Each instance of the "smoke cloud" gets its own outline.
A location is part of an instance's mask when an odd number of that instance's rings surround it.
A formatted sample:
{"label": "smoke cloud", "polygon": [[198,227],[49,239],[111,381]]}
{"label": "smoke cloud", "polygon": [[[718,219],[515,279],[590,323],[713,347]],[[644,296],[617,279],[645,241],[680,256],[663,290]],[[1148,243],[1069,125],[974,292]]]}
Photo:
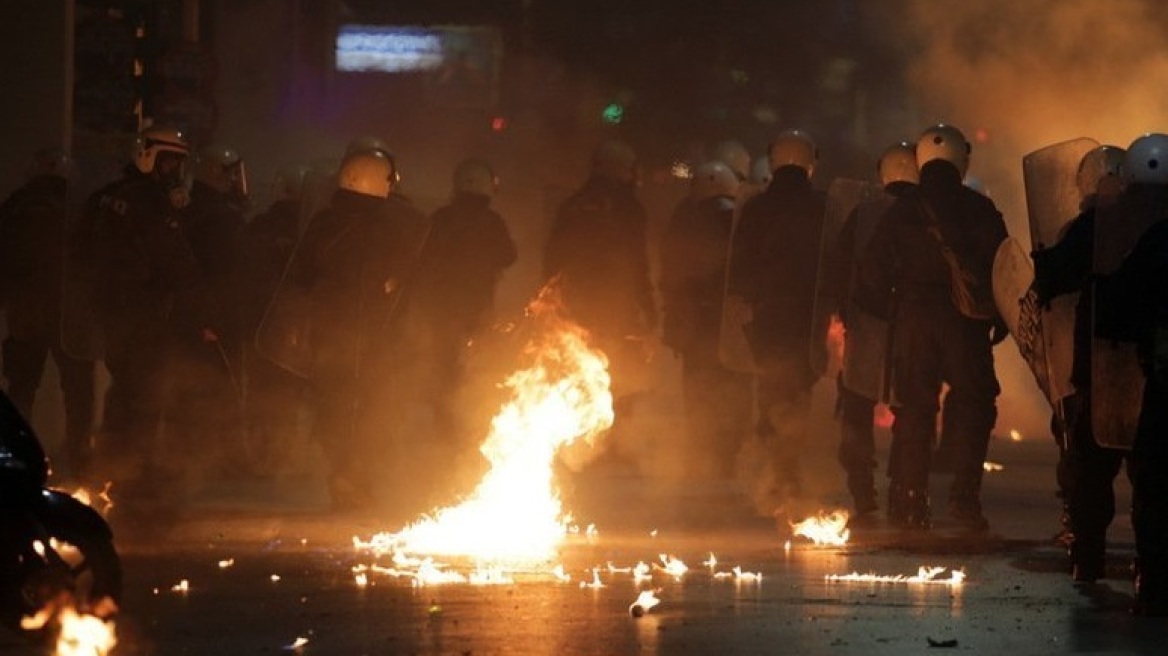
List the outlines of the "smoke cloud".
{"label": "smoke cloud", "polygon": [[[986,0],[978,3],[955,0],[901,0],[890,12],[888,3],[880,3],[881,13],[869,7],[868,24],[886,35],[890,46],[900,50],[905,62],[904,79],[924,124],[942,120],[960,127],[975,142],[970,174],[979,179],[1005,216],[1010,232],[1025,243],[1029,243],[1020,159],[1029,152],[1057,142],[1084,136],[1123,147],[1142,133],[1168,130],[1168,6],[1154,0]],[[1017,427],[1028,433],[1045,433],[1048,409],[1015,349],[1008,344],[995,350],[1004,392],[1000,400],[999,431]]]}

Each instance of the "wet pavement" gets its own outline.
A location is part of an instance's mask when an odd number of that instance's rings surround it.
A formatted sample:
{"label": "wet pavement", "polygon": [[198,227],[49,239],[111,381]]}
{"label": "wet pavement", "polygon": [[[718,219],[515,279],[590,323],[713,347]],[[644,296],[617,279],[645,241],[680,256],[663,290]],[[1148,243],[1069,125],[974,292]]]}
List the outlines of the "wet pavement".
{"label": "wet pavement", "polygon": [[[1057,528],[1057,505],[1052,493],[1053,447],[1048,442],[995,440],[990,456],[1004,468],[986,475],[985,506],[994,528],[987,535],[965,535],[939,513],[933,532],[910,535],[882,527],[854,537],[846,547],[825,548],[796,539],[789,550],[775,523],[754,516],[732,486],[655,480],[614,465],[578,481],[577,516],[598,524],[596,538],[573,537],[554,562],[513,574],[511,584],[479,586],[463,583],[415,587],[407,580],[369,571],[366,587],[357,584],[353,567],[390,562],[353,548],[351,539],[402,526],[375,516],[332,516],[316,510],[281,510],[258,499],[252,506],[205,502],[180,521],[149,527],[116,524],[127,573],[127,590],[115,654],[812,654],[1015,653],[1162,654],[1168,652],[1168,620],[1131,617],[1127,564],[1132,548],[1130,524],[1123,513],[1114,523],[1107,579],[1088,587],[1074,587],[1065,571],[1065,556],[1051,539]],[[966,578],[961,585],[829,581],[826,577],[854,572],[891,576],[915,574],[922,565],[962,571]],[[663,554],[683,560],[690,569],[679,577],[654,567],[651,581],[637,583],[626,569],[640,562],[660,564]],[[843,504],[837,475],[825,466],[820,486],[825,510]],[[646,589],[654,590],[661,603],[637,619],[629,606]],[[935,498],[944,500],[945,475],[933,479]],[[735,566],[762,579],[746,580],[728,575]],[[550,571],[558,563],[572,579],[560,581]],[[39,653],[6,642],[5,653]],[[1126,482],[1119,485],[1121,509],[1127,505]],[[717,566],[702,565],[714,553]],[[187,591],[172,589],[186,579]]]}

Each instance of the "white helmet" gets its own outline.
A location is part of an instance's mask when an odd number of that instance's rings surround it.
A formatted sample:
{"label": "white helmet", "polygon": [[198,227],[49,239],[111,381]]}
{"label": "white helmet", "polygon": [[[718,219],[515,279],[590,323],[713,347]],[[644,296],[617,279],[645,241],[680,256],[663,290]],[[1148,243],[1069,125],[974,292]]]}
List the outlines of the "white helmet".
{"label": "white helmet", "polygon": [[195,170],[195,179],[213,188],[222,193],[232,192],[241,197],[247,197],[248,191],[245,163],[240,153],[231,147],[215,144],[211,144],[199,149],[198,160]]}
{"label": "white helmet", "polygon": [[390,159],[381,151],[359,151],[349,155],[343,160],[338,175],[338,187],[355,193],[387,199],[392,190],[394,182],[394,168]]}
{"label": "white helmet", "polygon": [[749,152],[740,142],[733,140],[726,140],[718,143],[714,148],[712,159],[726,164],[737,177],[739,181],[745,181],[749,176],[751,164],[751,157]]}
{"label": "white helmet", "polygon": [[190,144],[180,130],[172,127],[160,126],[153,126],[141,131],[136,140],[134,158],[134,162],[138,170],[146,174],[154,173],[159,153],[173,153],[184,161],[190,152]]}
{"label": "white helmet", "polygon": [[772,177],[772,170],[770,167],[770,160],[769,155],[762,155],[755,159],[752,166],[751,171],[750,181],[760,188],[764,188],[770,184]]}
{"label": "white helmet", "polygon": [[400,174],[396,163],[396,159],[386,142],[377,136],[369,135],[363,135],[353,139],[347,144],[344,156],[346,158],[357,153],[370,152],[374,152],[382,154],[390,163],[393,170],[393,185],[396,186],[400,181]]}
{"label": "white helmet", "polygon": [[797,166],[805,170],[809,177],[813,173],[818,157],[818,149],[815,143],[806,132],[796,129],[791,129],[783,132],[771,143],[768,150],[769,162],[772,173],[780,167],[791,165]]}
{"label": "white helmet", "polygon": [[488,163],[480,159],[471,158],[460,162],[456,167],[453,178],[453,188],[456,193],[467,193],[483,196],[490,198],[494,196],[498,185],[498,178]]}
{"label": "white helmet", "polygon": [[598,145],[593,154],[592,163],[592,175],[621,182],[632,183],[636,181],[636,174],[637,160],[635,152],[629,145],[617,140],[606,140]]}
{"label": "white helmet", "polygon": [[915,184],[919,182],[919,172],[914,145],[906,141],[900,141],[890,146],[884,150],[879,159],[877,169],[879,179],[882,185],[886,186],[895,182],[906,182]]}
{"label": "white helmet", "polygon": [[731,167],[722,161],[714,161],[704,162],[696,169],[691,182],[691,196],[696,200],[703,200],[716,197],[735,197],[740,183],[737,175]]}
{"label": "white helmet", "polygon": [[1124,149],[1110,145],[1102,145],[1087,152],[1080,161],[1076,175],[1076,183],[1081,196],[1085,198],[1098,192],[1100,182],[1105,178],[1110,177],[1120,178],[1126,153]]}
{"label": "white helmet", "polygon": [[947,124],[938,124],[927,129],[921,134],[916,143],[915,152],[918,165],[921,169],[929,162],[939,159],[949,162],[955,166],[963,178],[967,172],[971,150],[971,145],[960,130]]}
{"label": "white helmet", "polygon": [[1148,133],[1134,140],[1129,146],[1125,155],[1123,167],[1124,173],[1129,181],[1142,184],[1153,184],[1157,185],[1168,184],[1168,135],[1157,133]]}

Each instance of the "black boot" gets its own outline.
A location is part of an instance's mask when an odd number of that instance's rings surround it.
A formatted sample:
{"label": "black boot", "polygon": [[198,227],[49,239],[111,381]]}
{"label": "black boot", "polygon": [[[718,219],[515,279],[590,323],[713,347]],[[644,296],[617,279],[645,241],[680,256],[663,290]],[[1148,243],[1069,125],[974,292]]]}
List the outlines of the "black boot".
{"label": "black boot", "polygon": [[1156,566],[1151,566],[1137,558],[1133,566],[1135,577],[1135,601],[1131,610],[1132,614],[1147,617],[1168,617],[1168,569],[1164,565]]}
{"label": "black boot", "polygon": [[888,516],[890,524],[899,528],[921,530],[928,530],[931,526],[928,494],[926,489],[914,488],[894,483],[890,486],[888,504]]}
{"label": "black boot", "polygon": [[1093,583],[1105,577],[1105,540],[1098,536],[1083,536],[1075,535],[1068,549],[1071,565],[1072,579],[1074,583]]}
{"label": "black boot", "polygon": [[948,514],[963,528],[973,531],[986,531],[989,527],[989,523],[983,514],[980,499],[980,481],[976,482],[962,481],[955,480],[950,489],[948,503]]}

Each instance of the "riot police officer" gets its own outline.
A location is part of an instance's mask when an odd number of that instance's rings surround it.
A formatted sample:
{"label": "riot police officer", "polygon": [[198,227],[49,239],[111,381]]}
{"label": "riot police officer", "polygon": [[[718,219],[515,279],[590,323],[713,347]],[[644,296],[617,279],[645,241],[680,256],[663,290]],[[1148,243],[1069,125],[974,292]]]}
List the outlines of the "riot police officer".
{"label": "riot police officer", "polygon": [[1136,539],[1135,587],[1136,597],[1132,611],[1139,615],[1168,616],[1168,476],[1168,440],[1168,368],[1165,361],[1168,315],[1168,223],[1163,218],[1168,215],[1168,134],[1144,134],[1129,145],[1123,164],[1128,183],[1114,216],[1130,226],[1150,225],[1116,271],[1100,281],[1095,300],[1097,305],[1095,331],[1097,337],[1135,342],[1144,378],[1144,391],[1128,465],[1133,487],[1132,524]]}
{"label": "riot police officer", "polygon": [[[198,265],[182,233],[180,209],[187,199],[183,186],[184,168],[191,147],[181,131],[163,125],[146,128],[137,138],[133,164],[122,179],[98,191],[89,199],[84,225],[88,246],[88,259],[94,273],[95,309],[104,339],[105,363],[111,377],[98,444],[101,455],[127,461],[129,478],[145,482],[140,476],[150,470],[138,470],[139,465],[159,465],[154,440],[164,411],[165,369],[176,342],[216,342],[213,302],[201,279]],[[166,475],[152,466],[152,474]]]}
{"label": "riot police officer", "polygon": [[774,479],[756,492],[756,509],[767,514],[789,512],[788,504],[802,496],[798,461],[806,434],[812,387],[819,377],[810,362],[813,309],[826,197],[812,187],[811,178],[819,155],[814,141],[802,130],[788,130],[779,135],[768,149],[773,178],[765,190],[744,203],[733,237],[727,287],[727,301],[749,313],[746,336],[758,373],[756,394],[759,440],[769,452],[769,471],[762,474]]}
{"label": "riot police officer", "polygon": [[312,359],[309,374],[316,400],[316,420],[313,429],[329,460],[328,486],[333,506],[337,511],[363,508],[373,501],[371,459],[375,457],[383,428],[370,419],[381,398],[390,368],[389,351],[391,344],[387,332],[406,272],[400,225],[386,219],[386,202],[397,180],[393,161],[379,151],[359,151],[344,157],[338,176],[338,186],[328,207],[313,218],[290,264],[287,282],[307,291],[313,312]]}
{"label": "riot police officer", "polygon": [[1000,390],[993,366],[992,346],[1005,337],[1005,328],[992,303],[991,270],[997,248],[1006,235],[1005,223],[991,200],[962,184],[972,149],[962,133],[950,125],[938,125],[925,130],[915,144],[921,179],[918,187],[895,202],[877,226],[861,264],[861,295],[886,306],[894,289],[898,300],[893,354],[896,397],[888,513],[894,525],[924,529],[931,525],[928,491],[930,452],[935,437],[939,395],[943,383],[949,383],[947,406],[955,451],[953,479],[948,498],[949,515],[964,527],[983,531],[988,525],[979,502],[983,465],[996,415],[995,399]]}
{"label": "riot police officer", "polygon": [[622,142],[609,140],[601,143],[593,153],[590,175],[584,185],[559,207],[543,252],[543,274],[546,281],[557,279],[562,286],[562,298],[570,317],[591,333],[599,347],[610,359],[616,417],[614,430],[619,430],[623,420],[632,411],[645,362],[645,342],[656,327],[658,318],[650,275],[647,240],[647,214],[635,192],[638,181],[638,163],[634,149]]}
{"label": "riot police officer", "polygon": [[[861,313],[878,318],[885,327],[892,314],[892,308],[873,307],[859,291],[856,279],[858,264],[880,219],[897,198],[905,197],[920,180],[914,145],[907,142],[898,142],[886,148],[878,159],[877,174],[885,192],[883,196],[859,204],[851,213],[842,227],[833,251],[833,279],[829,284],[836,289],[835,298],[847,299],[840,311],[845,327],[845,368],[851,373],[850,366],[859,359],[849,357],[866,346],[861,341],[887,342],[887,334],[864,331],[870,324]],[[850,521],[853,526],[871,525],[877,506],[877,495],[873,473],[875,468],[874,411],[877,400],[887,400],[888,390],[881,389],[887,378],[884,371],[888,363],[865,363],[879,370],[861,373],[864,381],[875,382],[874,386],[859,384],[860,373],[853,377],[841,372],[838,386],[841,436],[837,457],[846,474],[848,488],[853,500],[854,514]],[[875,350],[883,350],[880,343],[874,345]]]}
{"label": "riot police officer", "polygon": [[439,435],[447,440],[454,440],[457,424],[456,396],[461,382],[463,358],[470,340],[491,324],[496,287],[504,271],[517,260],[517,250],[505,221],[490,205],[498,187],[498,178],[490,165],[481,159],[473,158],[458,163],[453,174],[453,194],[449,203],[435,211],[430,218],[430,230],[421,254],[411,293],[412,308],[422,325],[432,383],[428,396],[435,411]]}
{"label": "riot police officer", "polygon": [[4,375],[8,382],[8,395],[23,415],[31,418],[34,400],[42,379],[46,360],[51,355],[58,370],[66,418],[64,456],[60,461],[62,471],[74,476],[84,476],[91,454],[95,396],[95,364],[94,359],[70,353],[62,342],[62,317],[66,250],[73,237],[75,227],[67,199],[70,156],[62,150],[49,148],[37,153],[29,172],[29,179],[0,205],[0,293],[7,320],[7,335],[3,344]]}
{"label": "riot police officer", "polygon": [[1076,392],[1062,401],[1062,423],[1057,427],[1062,436],[1057,476],[1065,507],[1072,575],[1075,582],[1093,582],[1104,575],[1106,531],[1115,513],[1113,482],[1122,464],[1123,451],[1101,447],[1094,439],[1091,411],[1091,339],[1093,285],[1089,284],[1093,258],[1097,208],[1100,203],[1112,203],[1120,190],[1120,170],[1126,151],[1114,146],[1101,146],[1088,152],[1079,163],[1077,181],[1081,197],[1081,212],[1067,224],[1062,238],[1050,248],[1036,250],[1033,254],[1035,269],[1034,287],[1037,303],[1043,307],[1064,294],[1079,293],[1074,322],[1074,354],[1070,380]]}
{"label": "riot police officer", "polygon": [[733,226],[735,203],[740,182],[736,173],[723,161],[710,161],[699,166],[694,173],[689,196],[678,205],[665,232],[660,246],[661,270],[659,286],[663,303],[663,343],[682,359],[682,382],[687,434],[686,454],[689,473],[697,477],[730,477],[733,473],[734,460],[746,434],[750,415],[750,378],[728,369],[719,362],[718,351],[727,258]]}

